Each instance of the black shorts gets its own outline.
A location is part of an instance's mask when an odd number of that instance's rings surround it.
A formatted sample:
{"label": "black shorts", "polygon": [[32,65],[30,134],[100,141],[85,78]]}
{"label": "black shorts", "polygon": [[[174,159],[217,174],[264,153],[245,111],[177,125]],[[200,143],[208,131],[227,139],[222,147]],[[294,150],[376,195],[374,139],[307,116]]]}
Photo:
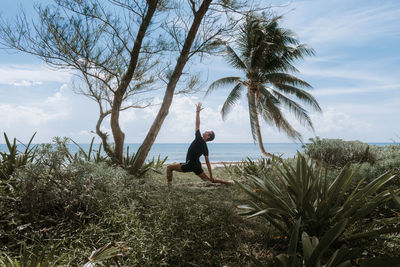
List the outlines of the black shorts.
{"label": "black shorts", "polygon": [[193,172],[197,175],[199,175],[204,172],[202,168],[201,163],[198,161],[192,161],[190,160],[185,163],[180,163],[181,165],[182,172]]}

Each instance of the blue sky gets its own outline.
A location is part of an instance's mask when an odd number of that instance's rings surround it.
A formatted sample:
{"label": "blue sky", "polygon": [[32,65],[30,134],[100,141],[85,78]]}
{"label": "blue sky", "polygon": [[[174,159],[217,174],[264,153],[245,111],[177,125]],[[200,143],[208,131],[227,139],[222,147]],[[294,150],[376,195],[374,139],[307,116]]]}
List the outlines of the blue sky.
{"label": "blue sky", "polygon": [[[348,0],[331,0],[293,1],[270,1],[276,13],[284,15],[281,25],[294,31],[301,42],[306,43],[315,49],[316,56],[307,58],[296,65],[300,71],[298,75],[310,83],[314,88],[311,92],[318,100],[323,110],[322,114],[310,113],[316,132],[311,132],[292,119],[294,126],[302,133],[304,140],[317,135],[323,138],[335,138],[373,142],[389,142],[393,139],[400,141],[400,54],[398,47],[400,40],[400,1]],[[79,142],[90,142],[97,118],[97,104],[82,96],[74,94],[71,89],[70,75],[68,72],[52,71],[38,59],[24,54],[0,50],[0,131],[24,141],[28,140],[33,133],[37,130],[36,142],[49,142],[55,136],[68,136]],[[202,130],[213,129],[216,133],[216,142],[252,142],[248,117],[247,105],[244,100],[234,109],[225,122],[220,118],[219,111],[228,92],[228,87],[204,99],[204,93],[175,96],[170,112],[156,141],[162,143],[189,143],[193,137],[195,103],[201,100],[206,108],[202,113]],[[142,141],[158,109],[163,94],[160,90],[155,96],[154,105],[144,110],[131,110],[124,112],[121,117],[121,123],[126,135],[126,142],[133,143]],[[213,80],[236,73],[220,57],[211,57],[198,66],[198,71],[202,71],[207,79],[205,89]],[[2,0],[0,11],[3,17],[10,18],[15,15],[21,3],[30,14],[31,0]],[[286,136],[263,123],[262,128],[264,142],[292,142]],[[107,121],[104,125],[106,131],[109,127]]]}

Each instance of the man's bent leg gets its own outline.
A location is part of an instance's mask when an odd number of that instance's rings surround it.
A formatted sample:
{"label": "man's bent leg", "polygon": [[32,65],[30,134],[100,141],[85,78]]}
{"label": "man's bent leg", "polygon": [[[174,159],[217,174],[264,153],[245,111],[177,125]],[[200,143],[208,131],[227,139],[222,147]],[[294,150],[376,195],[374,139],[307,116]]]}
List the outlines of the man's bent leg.
{"label": "man's bent leg", "polygon": [[181,164],[179,163],[175,164],[171,164],[167,166],[167,179],[168,185],[170,185],[172,181],[173,173],[173,171],[177,171],[182,172]]}
{"label": "man's bent leg", "polygon": [[210,181],[214,183],[221,183],[227,185],[232,185],[231,183],[223,180],[212,178],[208,177],[203,171],[202,173],[198,175],[202,180],[206,180]]}

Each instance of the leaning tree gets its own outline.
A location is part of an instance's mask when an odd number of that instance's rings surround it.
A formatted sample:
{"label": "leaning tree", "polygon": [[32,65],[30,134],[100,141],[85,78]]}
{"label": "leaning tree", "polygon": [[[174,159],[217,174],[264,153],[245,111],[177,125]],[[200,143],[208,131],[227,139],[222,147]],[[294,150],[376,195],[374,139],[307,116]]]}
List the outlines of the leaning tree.
{"label": "leaning tree", "polygon": [[[142,165],[167,115],[178,85],[189,72],[190,61],[217,50],[221,41],[232,32],[243,14],[248,12],[246,0],[90,0],[53,0],[53,4],[45,6],[36,5],[37,19],[29,20],[23,12],[13,21],[0,20],[0,42],[4,47],[17,50],[37,56],[53,68],[60,69],[71,69],[80,80],[75,87],[78,92],[92,99],[99,105],[99,115],[96,126],[96,133],[101,138],[105,151],[114,162],[121,163],[122,159],[125,135],[119,123],[120,112],[130,108],[143,108],[151,103],[140,97],[144,92],[162,86],[166,87],[160,109],[141,146],[133,170],[137,171]],[[101,127],[103,122],[109,116],[114,146],[110,145],[107,134]],[[186,78],[190,89],[195,83],[196,77]],[[164,86],[158,81],[165,81]]]}

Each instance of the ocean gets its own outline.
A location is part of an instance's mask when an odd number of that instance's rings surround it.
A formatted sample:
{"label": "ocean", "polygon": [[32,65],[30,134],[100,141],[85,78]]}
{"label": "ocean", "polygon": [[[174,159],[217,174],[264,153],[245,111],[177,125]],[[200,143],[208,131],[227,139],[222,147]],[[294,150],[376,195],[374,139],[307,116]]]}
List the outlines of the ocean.
{"label": "ocean", "polygon": [[[258,144],[248,143],[208,143],[209,153],[209,158],[211,162],[217,162],[224,161],[229,162],[240,161],[247,158],[254,160],[258,159],[262,157]],[[160,155],[161,159],[167,157],[166,163],[181,162],[185,161],[187,150],[190,144],[176,143],[157,143],[153,145],[146,160],[150,160],[154,157],[156,158]],[[264,146],[267,152],[272,153],[276,155],[280,155],[285,158],[293,157],[298,151],[303,151],[301,143],[265,143]],[[131,153],[136,151],[140,144],[126,144],[125,149],[129,146],[129,150]],[[68,144],[71,153],[76,153],[79,149],[75,144]],[[370,143],[368,144],[382,146],[393,144],[394,143]],[[0,144],[0,152],[7,151],[7,146],[4,144]],[[87,151],[90,145],[88,144],[79,144],[83,149]],[[17,145],[20,151],[24,150],[24,145]],[[93,148],[98,149],[99,145],[97,143]]]}
{"label": "ocean", "polygon": [[[228,161],[226,162],[240,161],[247,158],[254,160],[262,157],[258,144],[248,143],[208,143],[209,155],[210,162]],[[187,150],[190,144],[182,143],[155,143],[152,147],[147,158],[149,160],[154,157],[156,158],[160,155],[161,159],[167,157],[166,163],[181,162],[185,161]],[[267,152],[286,157],[291,157],[295,155],[297,151],[302,151],[302,145],[295,143],[265,143],[264,146]],[[138,148],[140,144],[126,144],[125,149],[129,146],[130,153],[135,152]],[[68,147],[71,153],[76,153],[79,149],[75,144],[69,144]],[[87,152],[91,144],[78,144]],[[4,144],[0,144],[0,152],[7,151],[7,146]],[[24,149],[24,145],[18,145],[18,150],[23,151]],[[94,145],[94,149],[98,149],[99,145]]]}

